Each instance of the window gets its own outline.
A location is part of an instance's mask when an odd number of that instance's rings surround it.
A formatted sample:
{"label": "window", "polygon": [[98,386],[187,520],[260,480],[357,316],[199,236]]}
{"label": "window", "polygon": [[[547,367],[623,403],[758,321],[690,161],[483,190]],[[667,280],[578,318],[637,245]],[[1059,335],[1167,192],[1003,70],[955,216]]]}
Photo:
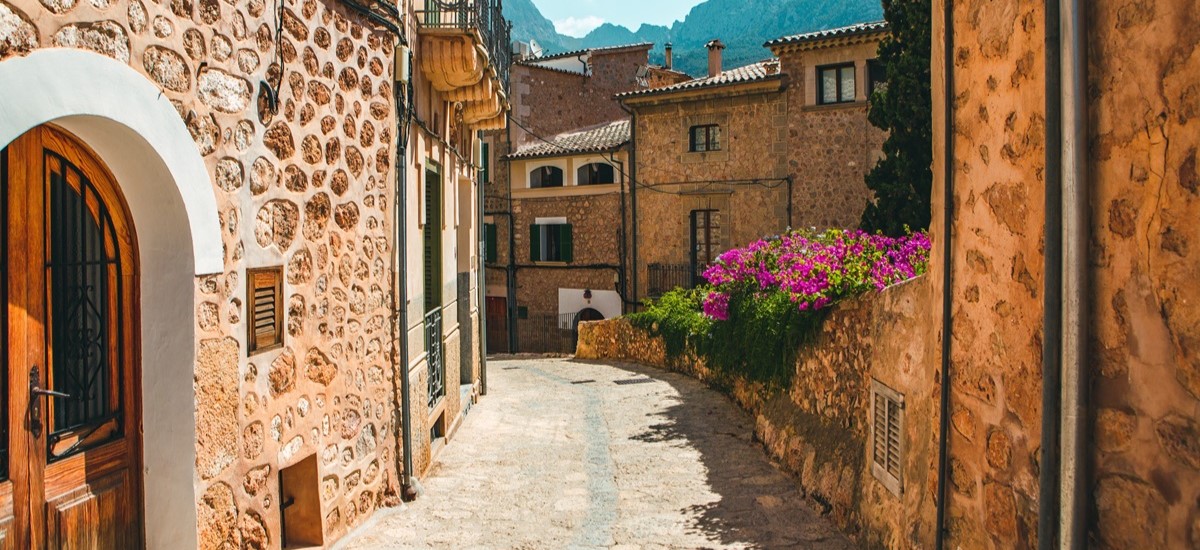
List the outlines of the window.
{"label": "window", "polygon": [[721,150],[721,131],[719,125],[713,124],[693,126],[690,129],[689,152],[700,152],[717,151]]}
{"label": "window", "polygon": [[689,285],[693,287],[704,280],[702,274],[716,258],[720,251],[721,229],[720,212],[716,210],[695,210],[690,213],[691,241],[690,261],[691,265]]}
{"label": "window", "polygon": [[495,223],[486,223],[484,228],[485,230],[485,263],[493,263],[497,262],[498,256],[498,252],[497,247],[498,243],[497,234],[497,229]]}
{"label": "window", "polygon": [[898,496],[902,491],[903,427],[903,419],[904,403],[902,395],[873,379],[872,384],[872,473],[889,491]]}
{"label": "window", "polygon": [[442,203],[441,190],[442,184],[440,172],[432,170],[426,170],[425,179],[425,209],[426,215],[423,235],[424,253],[424,269],[425,311],[440,310],[441,306],[442,282]]}
{"label": "window", "polygon": [[877,59],[872,59],[867,62],[868,80],[868,96],[877,92],[887,91],[886,71],[884,64]]}
{"label": "window", "polygon": [[855,98],[855,80],[856,76],[855,67],[853,63],[818,68],[818,95],[817,99],[819,104],[831,104],[853,102]]}
{"label": "window", "polygon": [[577,172],[577,185],[609,184],[616,183],[614,166],[604,163],[592,163],[580,167]]}
{"label": "window", "polygon": [[247,295],[248,351],[252,354],[282,347],[284,338],[283,323],[282,288],[282,266],[248,270],[247,277],[249,287]]}
{"label": "window", "polygon": [[535,224],[530,226],[530,260],[536,262],[571,262],[573,258],[572,225],[564,223],[556,223],[554,224]]}
{"label": "window", "polygon": [[564,173],[562,169],[551,166],[544,166],[532,170],[529,174],[530,188],[563,187]]}

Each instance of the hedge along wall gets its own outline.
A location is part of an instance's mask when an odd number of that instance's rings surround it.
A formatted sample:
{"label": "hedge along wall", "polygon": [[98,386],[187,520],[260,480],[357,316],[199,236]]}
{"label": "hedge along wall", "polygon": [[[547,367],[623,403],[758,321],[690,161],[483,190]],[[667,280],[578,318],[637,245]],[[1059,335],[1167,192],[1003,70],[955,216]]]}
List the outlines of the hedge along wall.
{"label": "hedge along wall", "polygon": [[[798,351],[793,382],[785,390],[767,391],[761,385],[740,378],[722,379],[692,352],[668,358],[663,340],[636,328],[623,318],[581,324],[576,358],[632,361],[685,373],[724,390],[755,418],[755,434],[775,461],[798,480],[809,497],[862,546],[884,548],[924,547],[932,544],[936,481],[937,371],[938,349],[928,347],[938,339],[929,333],[937,304],[924,277],[876,293],[871,293],[833,306],[820,335]],[[893,493],[873,477],[871,466],[871,391],[873,379],[903,395],[902,482],[900,495]]]}

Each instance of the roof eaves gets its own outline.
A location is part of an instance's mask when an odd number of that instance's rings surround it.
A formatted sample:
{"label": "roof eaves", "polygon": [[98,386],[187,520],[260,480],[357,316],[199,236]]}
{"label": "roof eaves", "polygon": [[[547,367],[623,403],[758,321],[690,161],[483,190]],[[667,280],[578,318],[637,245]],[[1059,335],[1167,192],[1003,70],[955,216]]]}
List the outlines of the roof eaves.
{"label": "roof eaves", "polygon": [[842,27],[786,36],[768,41],[763,46],[767,48],[789,45],[816,42],[831,39],[873,34],[884,33],[888,31],[889,27],[886,21],[871,21]]}

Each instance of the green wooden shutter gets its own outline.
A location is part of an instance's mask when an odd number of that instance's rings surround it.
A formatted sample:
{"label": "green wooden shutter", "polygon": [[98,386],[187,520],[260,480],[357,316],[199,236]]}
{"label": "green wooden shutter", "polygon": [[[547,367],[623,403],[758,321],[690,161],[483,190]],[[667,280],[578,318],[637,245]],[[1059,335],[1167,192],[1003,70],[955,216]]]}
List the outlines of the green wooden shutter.
{"label": "green wooden shutter", "polygon": [[489,168],[490,164],[489,162],[490,150],[489,144],[485,143],[482,146],[482,164],[480,178],[482,184],[489,183]]}
{"label": "green wooden shutter", "polygon": [[497,235],[496,224],[485,224],[485,262],[490,263],[496,263],[498,258],[497,241]]}
{"label": "green wooden shutter", "polygon": [[559,232],[559,255],[560,261],[569,263],[573,261],[573,250],[572,227],[570,224],[563,224],[556,227]]}
{"label": "green wooden shutter", "polygon": [[530,226],[530,260],[536,262],[541,260],[540,247],[540,226],[536,224]]}

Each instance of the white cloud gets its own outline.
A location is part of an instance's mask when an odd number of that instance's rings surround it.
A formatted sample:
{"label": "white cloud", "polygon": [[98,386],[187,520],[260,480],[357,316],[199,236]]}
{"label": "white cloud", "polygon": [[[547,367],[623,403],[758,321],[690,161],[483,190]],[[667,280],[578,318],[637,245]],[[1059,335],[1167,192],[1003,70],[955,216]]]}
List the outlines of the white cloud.
{"label": "white cloud", "polygon": [[554,21],[556,31],[564,35],[575,37],[582,37],[605,22],[603,18],[596,16],[592,16],[578,17],[570,16],[563,19]]}

